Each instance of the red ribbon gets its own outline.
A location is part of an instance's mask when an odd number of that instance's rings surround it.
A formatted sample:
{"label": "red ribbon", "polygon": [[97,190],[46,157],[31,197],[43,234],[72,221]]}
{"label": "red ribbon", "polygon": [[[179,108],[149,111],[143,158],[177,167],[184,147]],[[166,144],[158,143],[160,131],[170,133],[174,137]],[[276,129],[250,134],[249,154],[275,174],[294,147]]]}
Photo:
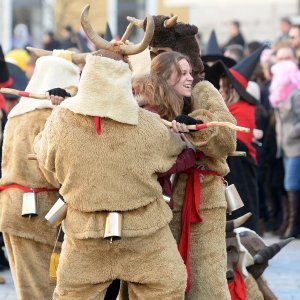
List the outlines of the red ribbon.
{"label": "red ribbon", "polygon": [[97,116],[94,116],[94,124],[98,135],[102,134],[101,133],[101,117]]}
{"label": "red ribbon", "polygon": [[229,282],[228,285],[232,300],[246,300],[246,292],[245,283],[241,274],[239,270],[237,269],[235,269],[234,274],[234,280],[233,282]]}
{"label": "red ribbon", "polygon": [[186,266],[188,278],[187,279],[187,284],[186,293],[190,290],[191,285],[190,280],[191,275],[189,262],[190,254],[190,232],[191,224],[196,223],[201,223],[202,220],[199,214],[201,188],[200,181],[200,174],[207,175],[214,175],[219,176],[218,172],[207,170],[201,170],[197,168],[193,167],[185,171],[188,175],[188,177],[186,185],[185,196],[182,209],[182,228],[180,240],[178,247],[179,251]]}
{"label": "red ribbon", "polygon": [[16,184],[12,184],[10,185],[0,186],[0,191],[10,189],[12,188],[16,188],[21,190],[27,193],[28,192],[32,192],[36,193],[45,192],[58,191],[58,189],[39,188],[30,188],[20,185]]}

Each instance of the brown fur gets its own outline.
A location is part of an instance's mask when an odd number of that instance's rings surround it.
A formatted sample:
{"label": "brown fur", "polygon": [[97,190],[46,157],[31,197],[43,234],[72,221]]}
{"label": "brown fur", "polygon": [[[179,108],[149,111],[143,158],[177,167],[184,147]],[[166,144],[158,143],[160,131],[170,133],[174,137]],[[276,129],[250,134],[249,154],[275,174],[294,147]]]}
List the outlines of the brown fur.
{"label": "brown fur", "polygon": [[[220,176],[209,175],[205,175],[201,186],[200,209],[200,215],[204,221],[200,224],[196,224],[192,225],[191,234],[191,255],[190,259],[191,273],[191,291],[186,295],[187,299],[230,299],[226,278],[226,256],[225,233],[226,204],[225,195],[225,188]],[[224,128],[209,128],[194,133],[190,133],[191,140],[198,150],[204,153],[205,157],[197,160],[196,165],[201,169],[212,170],[225,177],[229,170],[226,161],[228,153],[234,151],[236,146],[236,134],[231,130]],[[235,120],[228,110],[219,92],[208,82],[204,81],[197,84],[193,90],[192,117],[203,120],[204,122],[217,121],[227,121],[235,124]],[[187,175],[180,174],[176,185],[173,192],[174,208],[174,217],[170,224],[175,240],[179,241],[181,229],[181,213],[185,190]]]}
{"label": "brown fur", "polygon": [[[33,141],[35,137],[43,128],[47,118],[51,114],[52,109],[41,109],[11,118],[7,122],[4,133],[3,155],[2,162],[2,177],[0,181],[0,185],[18,184],[30,188],[43,187],[53,189],[54,187],[48,183],[39,169],[38,163],[27,159],[27,155],[33,152]],[[43,192],[38,194],[38,204],[39,216],[29,219],[21,216],[23,191],[16,189],[8,189],[0,193],[0,214],[0,230],[13,235],[29,239],[45,244],[54,245],[56,230],[48,225],[44,217],[49,210],[58,198],[58,192]]]}
{"label": "brown fur", "polygon": [[158,116],[139,108],[139,124],[135,126],[119,123],[107,118],[102,118],[102,131],[100,137],[97,133],[94,126],[93,117],[80,115],[63,108],[57,108],[51,116],[45,128],[38,157],[41,166],[46,177],[55,175],[62,185],[60,192],[69,206],[64,228],[66,233],[77,238],[102,237],[106,211],[118,211],[123,212],[123,236],[139,236],[151,233],[167,224],[171,217],[171,212],[167,205],[162,198],[161,187],[157,180],[155,173],[167,171],[174,163],[178,155],[182,150],[184,145],[179,136],[172,133],[161,122]]}
{"label": "brown fur", "polygon": [[252,277],[253,276],[249,273],[247,278],[245,279],[246,291],[246,299],[249,300],[264,300],[263,294],[261,292],[258,286],[256,280]]}

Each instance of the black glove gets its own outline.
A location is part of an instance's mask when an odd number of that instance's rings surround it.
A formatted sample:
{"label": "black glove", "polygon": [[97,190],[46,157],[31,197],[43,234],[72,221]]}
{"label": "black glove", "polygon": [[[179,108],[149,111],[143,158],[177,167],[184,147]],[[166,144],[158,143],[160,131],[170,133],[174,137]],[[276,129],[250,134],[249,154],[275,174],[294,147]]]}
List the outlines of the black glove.
{"label": "black glove", "polygon": [[187,115],[183,114],[180,115],[175,118],[175,119],[177,122],[187,124],[185,125],[190,125],[203,124],[203,121],[201,120],[197,120]]}
{"label": "black glove", "polygon": [[51,95],[62,97],[65,98],[67,97],[71,97],[71,94],[66,91],[65,89],[59,88],[54,88],[47,91],[51,97]]}

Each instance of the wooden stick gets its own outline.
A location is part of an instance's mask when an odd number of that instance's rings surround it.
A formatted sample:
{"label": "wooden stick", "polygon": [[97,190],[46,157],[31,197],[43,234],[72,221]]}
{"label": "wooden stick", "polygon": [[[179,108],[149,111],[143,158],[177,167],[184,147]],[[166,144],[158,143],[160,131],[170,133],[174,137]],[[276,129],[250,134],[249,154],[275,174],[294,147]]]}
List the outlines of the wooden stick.
{"label": "wooden stick", "polygon": [[0,92],[2,93],[11,94],[22,97],[28,97],[36,99],[47,99],[46,95],[45,94],[29,93],[31,92],[20,91],[15,89],[5,88],[0,88]]}
{"label": "wooden stick", "polygon": [[[210,127],[226,127],[233,130],[238,131],[249,133],[250,131],[250,129],[245,127],[237,126],[229,122],[219,122],[213,121],[215,122],[210,122],[202,124],[191,125],[187,125],[187,128],[191,130],[201,130]],[[164,119],[161,119],[161,120],[166,126],[171,127],[172,127],[172,123]]]}
{"label": "wooden stick", "polygon": [[227,156],[232,156],[236,157],[240,156],[245,157],[247,156],[247,153],[243,151],[236,151],[229,153],[229,155]]}

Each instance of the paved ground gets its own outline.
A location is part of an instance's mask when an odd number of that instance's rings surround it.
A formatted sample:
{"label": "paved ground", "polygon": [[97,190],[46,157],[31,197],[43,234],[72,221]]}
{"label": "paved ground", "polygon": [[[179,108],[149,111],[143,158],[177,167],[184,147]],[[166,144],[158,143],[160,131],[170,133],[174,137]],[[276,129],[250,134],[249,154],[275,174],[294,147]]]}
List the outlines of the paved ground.
{"label": "paved ground", "polygon": [[[300,300],[300,240],[295,240],[288,245],[278,254],[270,261],[269,266],[264,273],[269,285],[274,293],[275,293],[279,300]],[[6,278],[6,284],[0,285],[0,300],[17,300],[15,291],[10,272],[6,271],[0,273],[2,275]],[[269,235],[268,234],[264,239],[268,245],[277,241],[278,239]]]}

